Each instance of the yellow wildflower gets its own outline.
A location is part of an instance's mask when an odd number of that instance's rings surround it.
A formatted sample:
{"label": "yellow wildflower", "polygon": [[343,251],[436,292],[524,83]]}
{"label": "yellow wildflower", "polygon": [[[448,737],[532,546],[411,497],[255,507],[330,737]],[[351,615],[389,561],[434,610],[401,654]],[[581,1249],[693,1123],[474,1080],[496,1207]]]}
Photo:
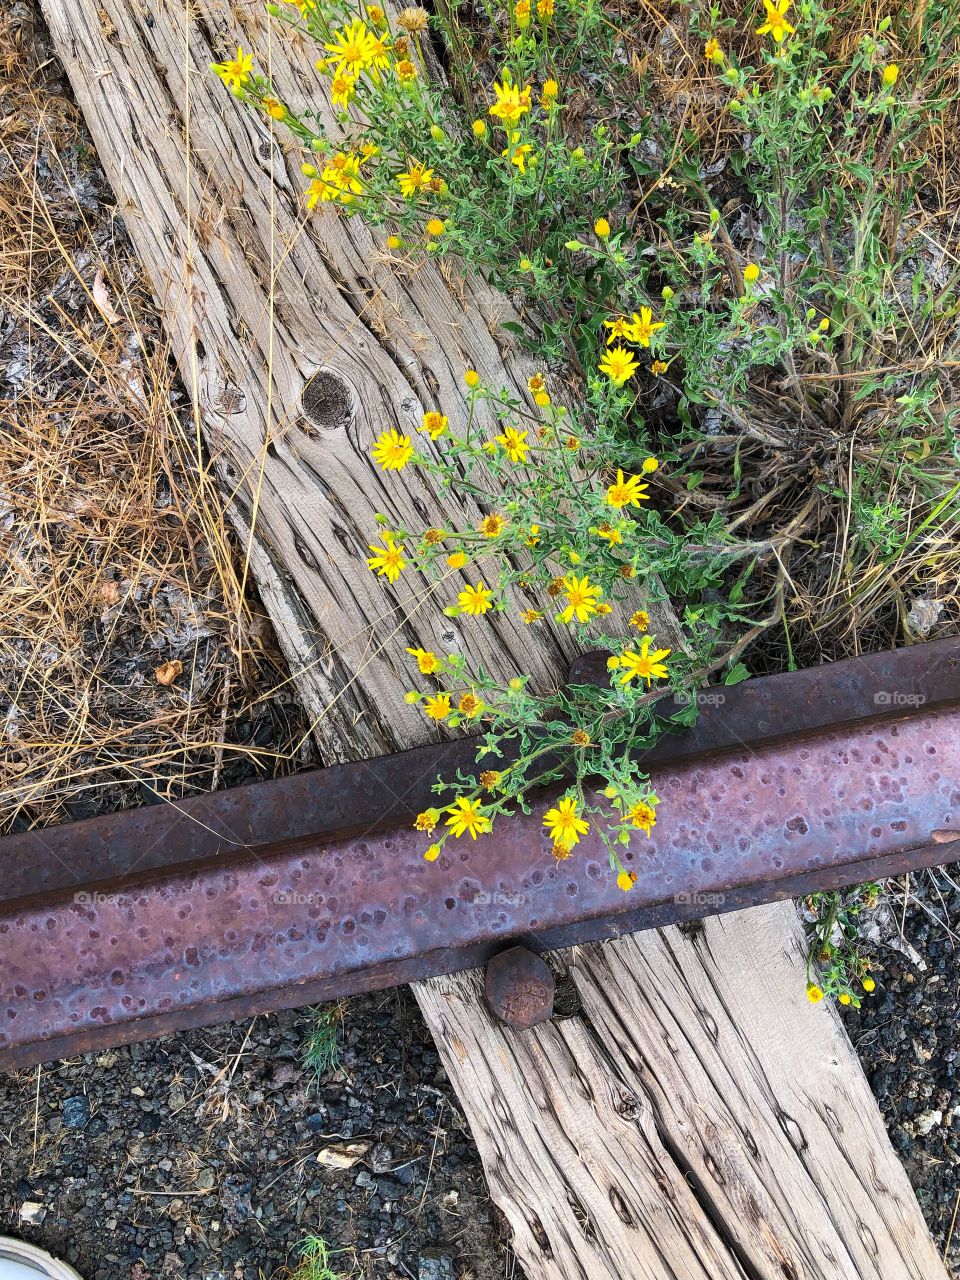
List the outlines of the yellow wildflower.
{"label": "yellow wildflower", "polygon": [[809,983],[806,989],[806,993],[808,998],[811,1003],[816,1004],[822,1001],[824,997],[824,992],[817,984]]}
{"label": "yellow wildflower", "polygon": [[244,54],[242,48],[238,46],[235,59],[212,65],[212,69],[227,87],[234,91],[242,89],[249,80],[253,65],[253,55]]}
{"label": "yellow wildflower", "polygon": [[467,369],[463,376],[465,384],[472,390],[477,388],[480,382],[480,376],[474,369]]}
{"label": "yellow wildflower", "polygon": [[410,437],[402,434],[395,428],[391,428],[380,435],[372,450],[372,456],[384,470],[402,470],[413,454],[413,445]]}
{"label": "yellow wildflower", "polygon": [[611,229],[608,220],[603,217],[599,217],[595,220],[594,227],[594,231],[597,236],[602,239],[608,237]]}
{"label": "yellow wildflower", "polygon": [[417,70],[415,65],[408,57],[397,61],[394,69],[397,76],[401,82],[409,82],[417,77]]}
{"label": "yellow wildflower", "polygon": [[654,376],[658,376],[668,371],[668,363],[661,360],[654,360],[651,365],[651,371]]}
{"label": "yellow wildflower", "polygon": [[872,978],[868,977],[863,980],[862,984],[864,992],[870,993],[874,991],[876,987],[875,981]]}
{"label": "yellow wildflower", "polygon": [[629,329],[629,323],[624,317],[620,316],[603,322],[610,331],[609,340],[627,338]]}
{"label": "yellow wildflower", "polygon": [[333,105],[345,110],[355,95],[356,80],[343,72],[338,72],[331,82],[331,98]]}
{"label": "yellow wildflower", "polygon": [[554,12],[554,0],[537,0],[536,11],[539,18],[546,20],[553,16]]}
{"label": "yellow wildflower", "polygon": [[615,385],[622,385],[635,374],[639,364],[632,353],[621,345],[608,347],[598,366],[600,372],[605,373]]}
{"label": "yellow wildflower", "polygon": [[544,614],[532,608],[524,611],[521,615],[522,620],[525,624],[529,625],[542,619]]}
{"label": "yellow wildflower", "polygon": [[498,537],[503,531],[507,524],[506,519],[501,515],[497,513],[493,513],[486,516],[482,519],[478,527],[478,531],[485,537],[492,539]]}
{"label": "yellow wildflower", "polygon": [[394,535],[390,533],[383,533],[383,539],[384,547],[379,547],[369,543],[369,549],[376,554],[367,560],[368,567],[380,576],[385,576],[390,583],[395,582],[406,563],[403,557],[403,544],[397,544],[394,539]]}
{"label": "yellow wildflower", "polygon": [[475,119],[472,124],[472,131],[475,137],[479,139],[485,137],[488,131],[486,122],[481,119]]}
{"label": "yellow wildflower", "polygon": [[432,834],[439,820],[440,814],[438,810],[432,808],[419,813],[416,818],[414,824],[414,828],[427,834]]}
{"label": "yellow wildflower", "polygon": [[649,347],[651,338],[656,331],[665,327],[665,322],[654,322],[651,308],[643,306],[640,311],[640,315],[633,313],[631,318],[633,322],[629,325],[627,336],[629,341],[644,347]]}
{"label": "yellow wildflower", "polygon": [[268,116],[276,120],[281,121],[287,116],[287,109],[283,104],[273,97],[264,97],[262,105]]}
{"label": "yellow wildflower", "polygon": [[659,467],[659,461],[655,458],[651,456],[644,459],[641,469],[643,473],[650,474],[656,471]]}
{"label": "yellow wildflower", "polygon": [[401,193],[405,198],[410,198],[428,187],[433,176],[433,169],[425,167],[417,161],[410,161],[407,170],[397,176],[397,181],[400,187]]}
{"label": "yellow wildflower", "polygon": [[634,880],[630,873],[621,870],[617,877],[617,885],[622,891],[627,892],[633,887]]}
{"label": "yellow wildflower", "polygon": [[724,54],[719,42],[716,38],[711,38],[706,43],[704,47],[704,55],[707,60],[714,63],[722,63],[724,60]]}
{"label": "yellow wildflower", "polygon": [[460,610],[470,616],[480,616],[493,608],[493,603],[488,590],[480,580],[475,587],[469,586],[459,593],[458,604]]}
{"label": "yellow wildflower", "polygon": [[635,678],[645,679],[649,686],[653,678],[668,678],[669,672],[663,660],[671,653],[671,649],[660,649],[650,652],[651,639],[649,635],[644,635],[641,642],[640,653],[628,649],[619,655],[620,683],[627,684]]}
{"label": "yellow wildflower", "polygon": [[355,19],[349,26],[339,31],[333,31],[333,40],[323,45],[336,63],[338,72],[355,79],[373,62],[376,38],[360,19]]}
{"label": "yellow wildflower", "polygon": [[639,801],[627,812],[627,816],[635,828],[642,830],[649,836],[650,832],[656,821],[656,815],[653,807],[643,801]]}
{"label": "yellow wildflower", "polygon": [[554,79],[550,78],[545,81],[542,88],[541,105],[545,111],[551,111],[555,106],[559,91],[558,82]]}
{"label": "yellow wildflower", "polygon": [[445,535],[442,529],[431,528],[426,530],[423,536],[425,544],[429,546],[435,546],[440,544],[443,540]]}
{"label": "yellow wildflower", "polygon": [[753,262],[746,265],[743,275],[744,280],[748,283],[753,283],[759,279],[761,272],[759,266]]}
{"label": "yellow wildflower", "polygon": [[436,440],[446,431],[448,423],[448,418],[435,411],[429,411],[423,415],[422,426],[422,430],[429,434],[431,440]]}
{"label": "yellow wildflower", "polygon": [[501,435],[496,436],[497,442],[501,444],[511,462],[524,464],[530,447],[526,442],[528,431],[522,432],[511,426],[507,426]]}
{"label": "yellow wildflower", "polygon": [[514,10],[514,14],[518,27],[522,30],[526,29],[529,25],[530,21],[530,0],[517,0]]}
{"label": "yellow wildflower", "polygon": [[385,13],[382,7],[378,4],[368,4],[366,7],[368,17],[372,25],[377,28],[382,27],[385,23]]}
{"label": "yellow wildflower", "polygon": [[642,482],[638,476],[632,475],[626,479],[622,470],[618,468],[616,480],[608,489],[606,499],[608,504],[617,509],[621,509],[627,506],[634,506],[639,507],[641,501],[648,498],[648,485]]}
{"label": "yellow wildflower", "polygon": [[584,729],[578,729],[574,731],[571,740],[572,744],[579,747],[585,747],[590,745],[590,736]]}
{"label": "yellow wildflower", "polygon": [[622,531],[617,527],[612,526],[606,522],[602,522],[597,529],[597,533],[600,538],[608,542],[609,546],[619,545],[623,543]]}
{"label": "yellow wildflower", "polygon": [[395,251],[400,249],[402,245],[402,241],[400,237],[394,234],[392,234],[387,237],[387,244],[388,248]]}
{"label": "yellow wildflower", "polygon": [[[532,145],[524,143],[510,146],[501,151],[501,156],[509,158],[510,162],[518,168],[521,174],[525,174],[529,157],[533,150]],[[535,163],[532,159],[528,163]]]}
{"label": "yellow wildflower", "polygon": [[466,833],[476,840],[478,834],[483,834],[491,830],[491,821],[475,798],[458,797],[447,809],[448,816],[446,825],[450,827],[453,835],[459,837]]}
{"label": "yellow wildflower", "polygon": [[646,610],[638,610],[633,613],[629,620],[629,624],[637,629],[641,632],[645,632],[649,627],[649,616]]}
{"label": "yellow wildflower", "polygon": [[771,34],[776,43],[782,43],[787,35],[795,33],[795,28],[787,22],[785,15],[793,0],[763,0],[765,11],[765,22],[756,29],[756,34]]}
{"label": "yellow wildflower", "polygon": [[433,844],[425,851],[423,856],[426,861],[433,862],[439,857],[441,850],[441,845]]}
{"label": "yellow wildflower", "polygon": [[577,814],[577,800],[573,797],[568,796],[561,799],[556,806],[548,810],[544,815],[543,824],[555,845],[566,851],[572,849],[579,841],[581,836],[589,830],[589,823]]}
{"label": "yellow wildflower", "polygon": [[445,233],[446,227],[445,223],[440,218],[434,217],[427,221],[426,226],[426,231],[429,236],[437,237]]}
{"label": "yellow wildflower", "polygon": [[468,718],[474,718],[480,714],[485,708],[484,702],[471,691],[462,695],[458,704],[458,708],[459,712]]}
{"label": "yellow wildflower", "polygon": [[415,658],[419,669],[422,674],[431,674],[435,672],[440,664],[439,660],[434,652],[413,647],[415,648],[407,648],[406,652]]}
{"label": "yellow wildflower", "polygon": [[467,561],[467,556],[462,552],[454,552],[447,556],[446,561],[449,567],[456,569],[464,566]]}
{"label": "yellow wildflower", "polygon": [[513,128],[518,124],[522,116],[530,110],[531,89],[529,85],[521,89],[512,83],[509,72],[504,70],[502,83],[495,82],[493,86],[497,101],[489,107],[489,114],[500,119],[505,128]]}
{"label": "yellow wildflower", "polygon": [[569,623],[575,619],[579,623],[586,623],[597,611],[599,598],[603,592],[599,586],[590,583],[588,576],[578,579],[574,573],[562,579],[562,586],[567,598],[567,604],[560,615],[560,622]]}
{"label": "yellow wildflower", "polygon": [[891,87],[896,84],[899,74],[899,68],[897,64],[889,64],[883,68],[882,79],[884,85]]}
{"label": "yellow wildflower", "polygon": [[452,710],[450,694],[440,693],[426,699],[424,703],[425,714],[432,719],[439,721],[445,720]]}
{"label": "yellow wildflower", "polygon": [[484,770],[479,776],[479,780],[482,787],[486,790],[492,790],[500,780],[501,776],[501,772],[496,770]]}

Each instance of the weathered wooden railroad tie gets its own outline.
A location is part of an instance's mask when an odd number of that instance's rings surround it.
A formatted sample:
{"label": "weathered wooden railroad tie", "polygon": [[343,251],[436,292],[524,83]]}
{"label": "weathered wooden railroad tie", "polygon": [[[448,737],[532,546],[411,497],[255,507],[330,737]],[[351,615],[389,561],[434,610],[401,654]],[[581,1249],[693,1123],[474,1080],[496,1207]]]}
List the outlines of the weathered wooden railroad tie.
{"label": "weathered wooden railroad tie", "polygon": [[[663,803],[657,827],[625,855],[637,882],[628,894],[615,886],[599,836],[591,833],[572,859],[557,864],[536,813],[503,821],[484,840],[452,842],[436,864],[425,863],[412,816],[437,801],[432,783],[472,764],[474,745],[469,738],[9,838],[0,843],[5,879],[0,895],[0,1068],[9,1069],[160,1034],[471,968],[512,947],[486,979],[491,1008],[516,1026],[529,1026],[550,1015],[550,981],[534,954],[960,859],[960,639],[949,639],[710,691],[694,727],[665,736],[643,756]],[[589,655],[574,664],[571,681],[603,679],[603,655]]]}

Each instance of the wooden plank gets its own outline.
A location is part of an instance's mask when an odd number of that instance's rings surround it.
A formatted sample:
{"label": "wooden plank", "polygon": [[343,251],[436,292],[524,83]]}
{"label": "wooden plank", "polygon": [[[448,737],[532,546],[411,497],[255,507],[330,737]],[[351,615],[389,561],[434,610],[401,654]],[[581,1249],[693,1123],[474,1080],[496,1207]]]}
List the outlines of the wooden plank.
{"label": "wooden plank", "polygon": [[[263,122],[233,103],[206,68],[238,43],[268,53],[278,85],[322,102],[305,52],[270,39],[258,4],[192,0],[189,22],[178,0],[43,0],[46,17],[154,289],[221,483],[235,494],[235,516],[264,600],[308,704],[326,760],[358,758],[425,740],[425,724],[400,698],[410,681],[404,646],[460,647],[503,676],[523,669],[542,684],[559,678],[571,650],[566,640],[520,628],[507,616],[463,630],[441,614],[459,585],[428,595],[408,576],[389,594],[362,564],[377,509],[411,526],[475,520],[476,509],[432,491],[421,475],[386,478],[369,463],[368,444],[386,425],[416,426],[423,410],[439,407],[455,422],[463,410],[460,374],[472,366],[491,384],[523,388],[529,368],[501,323],[515,318],[507,302],[474,281],[449,280],[435,267],[393,262],[358,220],[343,224],[329,208],[302,219],[298,157],[281,149]],[[518,1036],[492,1024],[479,997],[479,974],[415,988],[474,1127],[493,1192],[512,1223],[529,1278],[767,1280],[766,1260],[784,1258],[778,1278],[853,1277],[854,1270],[790,1271],[802,1229],[788,1221],[791,1204],[803,1205],[810,1253],[825,1227],[810,1216],[820,1188],[828,1250],[839,1268],[863,1254],[889,1262],[884,1280],[943,1275],[854,1056],[829,1014],[804,1007],[800,957],[753,922],[784,917],[758,911],[707,926],[712,980],[697,976],[702,951],[673,931],[577,952],[571,972],[590,1015]],[[812,1106],[829,1080],[832,1121],[799,1128],[811,1145],[791,1155],[775,1131],[799,1108],[791,1072],[773,1070],[779,1054],[789,1065],[800,1056]],[[728,986],[740,971],[748,1006],[761,979],[773,982],[791,1017],[750,1023]],[[329,374],[319,423],[303,413],[303,388],[319,370]],[[878,1202],[874,1214],[844,1184],[866,1169]],[[912,1241],[920,1270],[902,1270],[890,1241]],[[725,1195],[705,1193],[711,1171],[725,1178]],[[702,1057],[690,1062],[696,1026],[719,1029],[696,1040]],[[654,1088],[661,1079],[680,1092],[665,1101]],[[766,1104],[749,1124],[758,1090]],[[840,1170],[836,1188],[816,1180]],[[713,1080],[725,1081],[724,1094],[709,1095]]]}
{"label": "wooden plank", "polygon": [[551,957],[574,983],[583,1008],[576,1016],[523,1033],[511,1032],[483,1013],[482,978],[474,972],[422,983],[417,995],[478,1142],[493,1196],[510,1222],[520,1262],[529,1277],[666,1280],[735,1276],[761,1280],[946,1280],[946,1275],[850,1041],[830,1004],[810,1005],[802,981],[805,939],[793,904],[787,903],[707,919],[701,927],[647,932]]}

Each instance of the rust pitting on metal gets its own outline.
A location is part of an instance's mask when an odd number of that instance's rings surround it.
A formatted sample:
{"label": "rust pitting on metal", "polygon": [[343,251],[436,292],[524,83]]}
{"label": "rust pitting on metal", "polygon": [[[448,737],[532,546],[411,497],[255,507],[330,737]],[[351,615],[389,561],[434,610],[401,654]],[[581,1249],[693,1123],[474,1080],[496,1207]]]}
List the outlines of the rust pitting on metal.
{"label": "rust pitting on metal", "polygon": [[[907,649],[896,684],[890,654],[723,690],[725,715],[702,718],[693,734],[695,755],[683,736],[666,740],[645,758],[663,806],[654,832],[623,854],[637,882],[627,895],[616,887],[600,838],[592,832],[570,861],[556,863],[537,813],[500,823],[492,836],[478,842],[450,841],[436,864],[424,863],[422,838],[409,827],[409,815],[431,801],[430,783],[454,761],[470,763],[470,744],[446,745],[200,799],[182,810],[121,815],[0,843],[0,862],[16,869],[0,898],[0,1067],[7,1068],[182,1028],[380,987],[482,963],[514,939],[541,950],[950,860],[950,849],[930,835],[960,827],[960,641]],[[913,688],[923,677],[926,702],[900,713],[875,700],[878,690]],[[836,726],[827,729],[815,688],[831,700]],[[751,709],[759,719],[752,738],[745,738]],[[134,875],[123,874],[124,858],[138,862]],[[383,829],[385,807],[396,825]]]}

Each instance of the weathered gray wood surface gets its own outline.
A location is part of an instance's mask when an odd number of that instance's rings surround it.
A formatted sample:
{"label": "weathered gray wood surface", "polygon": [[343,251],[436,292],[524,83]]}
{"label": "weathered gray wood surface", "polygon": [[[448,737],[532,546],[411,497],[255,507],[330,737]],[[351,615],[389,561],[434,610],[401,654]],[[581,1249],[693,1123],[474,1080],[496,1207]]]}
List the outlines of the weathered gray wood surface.
{"label": "weathered gray wood surface", "polygon": [[[408,575],[389,593],[363,563],[378,509],[413,527],[471,520],[478,514],[460,501],[439,498],[419,476],[384,477],[369,461],[368,444],[387,425],[415,428],[424,409],[439,407],[454,421],[463,410],[461,372],[472,365],[491,383],[522,387],[529,369],[500,325],[514,316],[507,302],[477,283],[449,282],[437,268],[395,262],[357,220],[342,223],[329,208],[303,219],[298,161],[212,79],[206,67],[241,43],[265,56],[286,96],[318,95],[307,52],[268,36],[259,1],[196,0],[188,23],[180,0],[43,0],[45,14],[156,295],[219,478],[233,494],[236,525],[250,542],[252,568],[315,724],[325,759],[359,758],[425,740],[425,723],[400,697],[411,681],[404,646],[462,647],[499,673],[531,672],[540,683],[561,678],[570,646],[501,614],[492,624],[452,623],[441,615],[458,584],[428,597]],[[944,1276],[853,1052],[829,1010],[807,1007],[790,909],[771,908],[711,922],[696,941],[672,930],[577,951],[571,969],[587,1013],[527,1034],[509,1033],[493,1023],[479,998],[479,974],[425,984],[415,988],[480,1145],[493,1194],[514,1227],[518,1255],[530,1277],[636,1280],[920,1280]],[[303,386],[321,369],[330,374],[320,424],[302,412]]]}

